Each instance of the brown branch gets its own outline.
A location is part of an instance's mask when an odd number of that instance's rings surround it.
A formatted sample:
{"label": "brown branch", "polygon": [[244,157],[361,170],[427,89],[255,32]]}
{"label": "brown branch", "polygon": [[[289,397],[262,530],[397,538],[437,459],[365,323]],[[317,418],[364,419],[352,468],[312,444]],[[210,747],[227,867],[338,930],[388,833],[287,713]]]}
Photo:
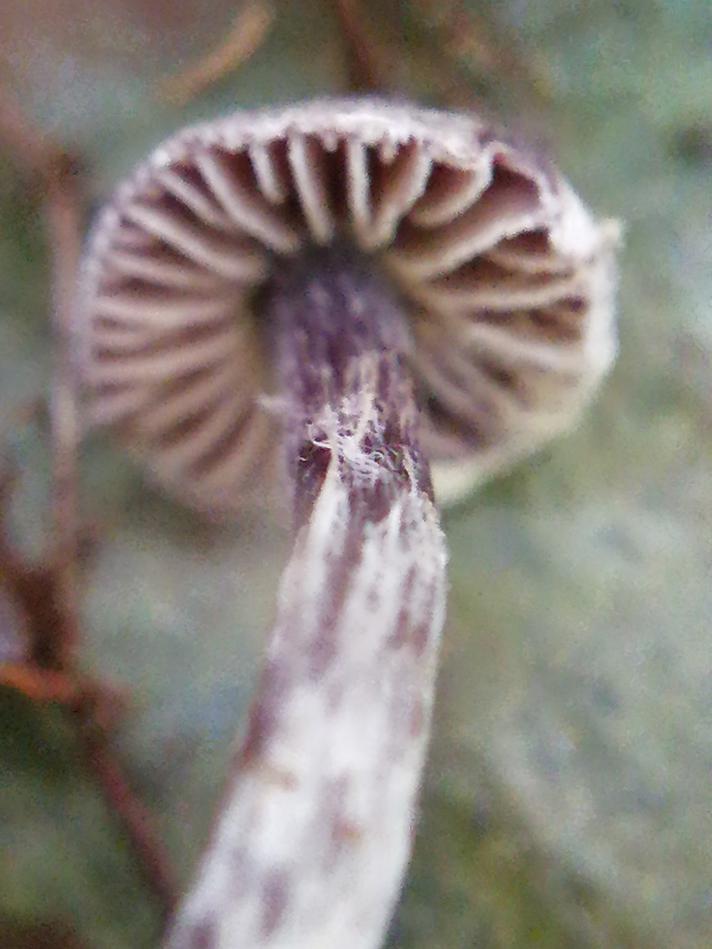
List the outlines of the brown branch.
{"label": "brown branch", "polygon": [[34,702],[68,704],[76,701],[78,696],[77,684],[73,677],[60,672],[56,672],[27,663],[14,663],[2,662],[0,666],[0,686],[20,692]]}
{"label": "brown branch", "polygon": [[52,439],[52,479],[53,575],[57,598],[62,604],[65,622],[58,660],[63,667],[72,661],[79,639],[79,599],[77,585],[79,540],[77,487],[79,426],[77,384],[78,375],[74,355],[74,307],[81,242],[82,219],[79,190],[71,168],[64,166],[50,174],[45,201],[45,217],[48,240],[52,256],[52,325],[54,341],[54,370],[50,401],[50,412]]}
{"label": "brown branch", "polygon": [[108,809],[123,834],[130,844],[138,868],[146,884],[158,899],[162,917],[165,921],[170,916],[176,901],[177,886],[165,848],[156,830],[154,816],[132,789],[122,768],[112,750],[110,737],[101,720],[106,716],[90,697],[75,705],[73,715],[84,758],[88,767],[99,787]]}
{"label": "brown branch", "polygon": [[21,174],[28,176],[34,175],[44,177],[49,170],[60,164],[65,152],[48,138],[28,120],[18,103],[5,89],[0,86],[0,141],[4,146],[6,152],[16,165]]}
{"label": "brown branch", "polygon": [[263,44],[274,20],[274,9],[264,0],[249,0],[240,9],[225,38],[202,58],[177,74],[166,78],[158,85],[157,94],[160,99],[174,105],[184,105],[230,73],[235,71],[248,62]]}
{"label": "brown branch", "polygon": [[116,718],[117,698],[104,684],[88,679],[79,668],[77,654],[81,630],[78,572],[82,549],[77,496],[79,423],[74,315],[83,216],[77,164],[68,153],[31,124],[18,104],[4,89],[0,89],[0,137],[21,172],[41,181],[45,224],[51,259],[52,328],[54,343],[54,369],[49,400],[52,448],[51,541],[46,562],[29,564],[17,553],[4,532],[5,515],[13,478],[9,473],[0,484],[0,566],[4,581],[24,617],[30,662],[23,665],[7,664],[0,667],[0,684],[17,689],[34,700],[60,702],[74,722],[86,762],[112,814],[132,848],[140,872],[159,900],[165,917],[174,905],[175,887],[167,858],[153,825],[152,816],[132,790],[111,747],[110,726]]}
{"label": "brown branch", "polygon": [[334,6],[347,52],[347,72],[349,92],[370,92],[386,90],[393,87],[393,63],[366,24],[366,14],[360,0],[333,0]]}
{"label": "brown branch", "polygon": [[530,50],[524,48],[510,32],[504,35],[491,16],[477,15],[461,0],[411,0],[411,17],[419,31],[421,48],[440,65],[439,71],[445,97],[449,104],[472,108],[480,105],[471,87],[471,79],[476,76],[491,75],[500,80],[508,79],[523,83],[539,99],[545,101],[551,97],[551,76],[546,61]]}

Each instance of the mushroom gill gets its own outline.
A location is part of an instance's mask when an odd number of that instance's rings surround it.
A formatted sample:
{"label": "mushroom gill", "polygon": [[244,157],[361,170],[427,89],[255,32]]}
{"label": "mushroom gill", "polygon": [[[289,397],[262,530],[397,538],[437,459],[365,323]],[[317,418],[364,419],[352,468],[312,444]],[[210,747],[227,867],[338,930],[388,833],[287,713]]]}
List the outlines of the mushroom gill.
{"label": "mushroom gill", "polygon": [[260,299],[280,263],[308,246],[346,240],[357,246],[393,283],[409,315],[412,339],[408,357],[420,403],[420,440],[432,463],[436,497],[443,502],[460,495],[479,479],[529,451],[570,424],[612,361],[613,227],[595,222],[557,171],[474,117],[370,100],[327,100],[270,110],[246,111],[181,132],[157,149],[118,190],[95,224],[86,255],[82,304],[87,329],[88,416],[90,423],[115,425],[165,486],[211,514],[238,512],[251,475],[273,465],[280,440],[263,396],[274,390]]}

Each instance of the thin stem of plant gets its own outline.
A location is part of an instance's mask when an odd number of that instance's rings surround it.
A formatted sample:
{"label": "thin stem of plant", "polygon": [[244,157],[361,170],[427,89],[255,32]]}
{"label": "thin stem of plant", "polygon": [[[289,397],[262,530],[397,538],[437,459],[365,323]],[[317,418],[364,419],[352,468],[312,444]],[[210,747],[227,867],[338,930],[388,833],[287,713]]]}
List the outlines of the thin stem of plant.
{"label": "thin stem of plant", "polygon": [[504,31],[498,25],[494,10],[487,15],[475,13],[471,5],[458,0],[415,0],[406,7],[419,35],[419,48],[436,63],[446,99],[451,106],[482,107],[473,89],[473,79],[479,76],[494,76],[526,85],[530,94],[543,101],[551,97],[551,75],[545,59],[522,45],[513,29]]}
{"label": "thin stem of plant", "polygon": [[176,903],[176,885],[173,872],[163,845],[156,832],[154,816],[132,788],[121,765],[112,750],[109,734],[95,703],[85,700],[76,704],[72,709],[83,756],[100,789],[109,811],[130,844],[138,868],[146,884],[158,899],[162,920],[168,919]]}
{"label": "thin stem of plant", "polygon": [[46,563],[28,564],[14,550],[0,523],[0,567],[26,621],[29,638],[30,664],[7,664],[0,672],[0,682],[18,689],[38,701],[60,701],[74,722],[84,757],[109,809],[133,849],[139,871],[160,902],[163,916],[170,914],[175,900],[175,889],[168,859],[148,811],[132,790],[112,749],[110,729],[114,699],[103,685],[88,678],[79,667],[77,651],[81,635],[79,582],[80,536],[78,501],[78,445],[80,432],[74,342],[73,318],[82,231],[82,200],[75,163],[67,153],[32,124],[10,94],[0,88],[0,135],[21,172],[42,183],[44,216],[51,259],[52,327],[54,342],[54,369],[50,394],[52,474],[51,513],[52,538]]}
{"label": "thin stem of plant", "polygon": [[50,412],[52,439],[52,482],[53,570],[56,589],[63,606],[65,625],[58,660],[63,668],[71,662],[79,639],[79,598],[77,584],[79,529],[77,488],[78,484],[77,462],[79,434],[79,421],[76,385],[77,374],[74,356],[74,332],[73,320],[76,279],[81,249],[81,205],[75,178],[68,169],[58,169],[48,178],[45,213],[49,244],[52,250],[52,324],[54,343],[54,369],[50,402]]}
{"label": "thin stem of plant", "polygon": [[382,91],[392,88],[392,78],[393,74],[391,50],[386,50],[374,36],[374,31],[367,26],[368,17],[359,0],[334,0],[334,6],[346,52],[346,69],[349,92],[369,92]]}
{"label": "thin stem of plant", "polygon": [[406,367],[408,340],[400,307],[377,278],[341,254],[324,251],[280,271],[268,306],[274,327],[296,526],[295,546],[281,582],[278,612],[258,693],[237,768],[195,884],[168,938],[171,949],[240,945],[244,949],[308,946],[373,949],[381,944],[398,895],[409,856],[432,705],[445,597],[445,546],[431,494],[428,466],[418,446],[416,405]]}
{"label": "thin stem of plant", "polygon": [[157,89],[159,99],[177,106],[185,105],[213,85],[244,66],[262,46],[272,26],[275,15],[272,5],[264,0],[250,0],[240,6],[233,23],[220,43],[181,72],[163,79]]}

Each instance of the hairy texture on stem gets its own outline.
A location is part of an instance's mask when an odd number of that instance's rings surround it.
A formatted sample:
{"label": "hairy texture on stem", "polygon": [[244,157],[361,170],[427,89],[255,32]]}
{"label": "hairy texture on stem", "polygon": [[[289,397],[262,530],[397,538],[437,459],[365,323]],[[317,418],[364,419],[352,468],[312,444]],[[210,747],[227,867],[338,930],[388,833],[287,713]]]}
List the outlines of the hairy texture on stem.
{"label": "hairy texture on stem", "polygon": [[196,883],[168,939],[171,949],[218,946],[353,949],[381,944],[407,865],[431,713],[439,642],[444,616],[446,555],[426,465],[416,442],[416,413],[410,384],[403,368],[407,337],[399,309],[376,277],[323,250],[317,260],[301,260],[277,280],[271,303],[286,418],[286,445],[294,488],[297,532],[294,549],[281,583],[278,613],[257,698],[235,776]]}

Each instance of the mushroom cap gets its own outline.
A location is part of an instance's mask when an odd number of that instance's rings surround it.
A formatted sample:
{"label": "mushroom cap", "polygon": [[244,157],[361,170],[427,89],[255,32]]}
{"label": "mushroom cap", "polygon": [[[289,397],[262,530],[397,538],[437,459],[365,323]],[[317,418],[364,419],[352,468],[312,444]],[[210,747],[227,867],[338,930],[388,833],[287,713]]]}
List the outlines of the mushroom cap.
{"label": "mushroom cap", "polygon": [[320,100],[280,108],[244,111],[179,132],[154,151],[115,192],[93,227],[83,265],[80,302],[88,423],[115,426],[162,484],[212,515],[237,513],[257,479],[262,492],[277,470],[280,419],[265,397],[275,391],[258,294],[282,256],[296,255],[304,247],[348,238],[392,278],[410,318],[413,344],[408,354],[422,410],[421,441],[431,461],[436,494],[442,503],[461,497],[479,481],[531,451],[572,424],[614,358],[615,224],[595,221],[568,184],[549,163],[474,116],[368,99]]}

